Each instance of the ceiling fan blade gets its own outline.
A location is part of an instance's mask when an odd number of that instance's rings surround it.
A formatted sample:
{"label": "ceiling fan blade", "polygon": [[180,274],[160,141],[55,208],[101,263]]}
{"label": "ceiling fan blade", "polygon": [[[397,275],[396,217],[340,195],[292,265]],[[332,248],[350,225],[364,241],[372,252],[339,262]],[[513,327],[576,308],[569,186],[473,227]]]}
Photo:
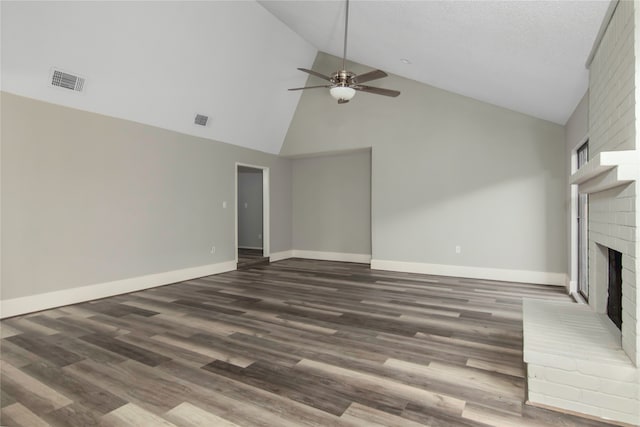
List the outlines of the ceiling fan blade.
{"label": "ceiling fan blade", "polygon": [[362,83],[370,81],[377,79],[383,78],[389,76],[384,71],[380,70],[373,70],[375,71],[368,72],[364,74],[358,75],[355,78],[356,83]]}
{"label": "ceiling fan blade", "polygon": [[339,99],[338,102],[338,104],[342,104],[350,102],[348,101],[350,100],[340,99]]}
{"label": "ceiling fan blade", "polygon": [[300,90],[318,88],[329,88],[332,86],[330,85],[321,85],[319,86],[314,86],[295,88],[291,88],[287,90],[291,91]]}
{"label": "ceiling fan blade", "polygon": [[331,81],[331,77],[327,76],[312,70],[302,68],[298,68],[298,70],[305,72],[312,75],[323,79],[329,81]]}
{"label": "ceiling fan blade", "polygon": [[392,97],[397,97],[400,93],[399,91],[374,87],[363,85],[352,86],[354,89],[365,92]]}

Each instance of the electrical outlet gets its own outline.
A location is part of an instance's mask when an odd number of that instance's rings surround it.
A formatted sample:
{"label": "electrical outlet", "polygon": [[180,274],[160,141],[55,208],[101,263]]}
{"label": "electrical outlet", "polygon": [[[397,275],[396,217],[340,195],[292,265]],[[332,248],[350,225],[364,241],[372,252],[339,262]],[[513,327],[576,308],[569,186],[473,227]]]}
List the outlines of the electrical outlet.
{"label": "electrical outlet", "polygon": [[225,201],[222,202],[222,206],[225,210],[227,207],[227,202]]}
{"label": "electrical outlet", "polygon": [[212,246],[210,252],[211,254],[215,254],[216,250],[216,247],[214,246]]}
{"label": "electrical outlet", "polygon": [[455,247],[455,253],[457,254],[461,254],[461,246],[457,245]]}
{"label": "electrical outlet", "polygon": [[258,239],[262,239],[262,234],[258,234]]}

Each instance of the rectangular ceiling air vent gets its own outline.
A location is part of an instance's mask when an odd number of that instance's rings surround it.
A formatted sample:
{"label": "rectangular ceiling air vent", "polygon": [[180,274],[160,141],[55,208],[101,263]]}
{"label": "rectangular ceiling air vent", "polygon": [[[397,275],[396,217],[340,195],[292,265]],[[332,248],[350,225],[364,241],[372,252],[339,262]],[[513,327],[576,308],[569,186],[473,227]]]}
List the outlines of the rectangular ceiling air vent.
{"label": "rectangular ceiling air vent", "polygon": [[206,126],[208,121],[208,116],[197,114],[195,117],[194,123],[197,125],[204,126]]}
{"label": "rectangular ceiling air vent", "polygon": [[57,69],[53,69],[51,76],[51,85],[79,92],[83,90],[85,79],[82,77],[65,72]]}

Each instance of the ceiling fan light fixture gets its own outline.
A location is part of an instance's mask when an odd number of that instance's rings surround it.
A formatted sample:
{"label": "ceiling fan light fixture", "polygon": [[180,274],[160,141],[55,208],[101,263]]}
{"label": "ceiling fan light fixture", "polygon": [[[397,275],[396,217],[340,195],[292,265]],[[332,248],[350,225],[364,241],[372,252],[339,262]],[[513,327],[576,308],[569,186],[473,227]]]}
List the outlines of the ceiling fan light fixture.
{"label": "ceiling fan light fixture", "polygon": [[356,92],[353,88],[345,86],[337,86],[330,88],[330,93],[333,98],[337,100],[342,100],[347,101],[351,100],[354,96]]}

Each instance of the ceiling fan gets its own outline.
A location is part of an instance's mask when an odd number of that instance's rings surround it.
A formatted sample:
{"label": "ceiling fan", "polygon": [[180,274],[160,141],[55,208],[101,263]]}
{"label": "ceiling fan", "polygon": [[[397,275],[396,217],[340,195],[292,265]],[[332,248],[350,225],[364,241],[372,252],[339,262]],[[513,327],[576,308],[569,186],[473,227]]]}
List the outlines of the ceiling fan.
{"label": "ceiling fan", "polygon": [[291,91],[307,89],[322,88],[329,88],[331,96],[338,101],[338,104],[343,104],[349,102],[354,96],[356,91],[360,91],[380,95],[392,97],[397,97],[400,93],[399,91],[363,85],[362,83],[382,78],[387,76],[386,72],[379,70],[375,70],[359,75],[345,69],[347,46],[347,40],[349,9],[349,0],[346,0],[345,26],[344,39],[344,46],[342,62],[342,69],[328,76],[312,70],[301,68],[297,69],[330,82],[331,84],[288,89]]}

